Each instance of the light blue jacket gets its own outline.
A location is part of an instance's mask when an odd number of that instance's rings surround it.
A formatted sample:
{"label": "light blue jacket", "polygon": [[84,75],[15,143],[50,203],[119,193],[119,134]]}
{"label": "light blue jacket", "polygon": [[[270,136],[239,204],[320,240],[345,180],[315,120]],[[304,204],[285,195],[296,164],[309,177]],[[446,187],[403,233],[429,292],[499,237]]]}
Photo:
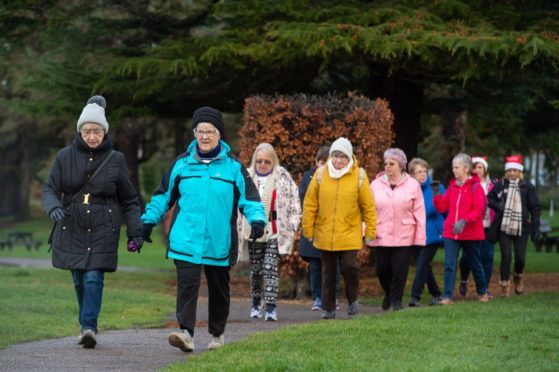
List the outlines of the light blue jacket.
{"label": "light blue jacket", "polygon": [[260,221],[264,226],[266,221],[264,209],[257,190],[247,171],[240,162],[229,155],[230,147],[224,142],[220,140],[221,150],[217,158],[208,163],[202,162],[197,153],[197,142],[193,140],[186,152],[178,157],[163,177],[160,185],[156,191],[141,218],[144,223],[157,224],[169,209],[175,205],[175,209],[169,233],[169,247],[167,253],[168,258],[191,262],[191,263],[218,266],[227,266],[236,262],[238,253],[237,230],[237,207],[250,223]]}

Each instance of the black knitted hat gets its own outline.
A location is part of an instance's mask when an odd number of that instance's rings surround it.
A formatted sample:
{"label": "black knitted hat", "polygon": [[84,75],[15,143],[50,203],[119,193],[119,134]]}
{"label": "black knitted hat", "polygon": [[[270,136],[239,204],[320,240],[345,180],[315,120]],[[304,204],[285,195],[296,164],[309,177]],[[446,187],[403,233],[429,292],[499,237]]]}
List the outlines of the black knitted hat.
{"label": "black knitted hat", "polygon": [[196,109],[193,115],[192,121],[193,129],[195,129],[198,124],[202,122],[207,122],[213,124],[219,132],[223,139],[225,132],[225,128],[222,113],[218,110],[211,107],[206,106]]}

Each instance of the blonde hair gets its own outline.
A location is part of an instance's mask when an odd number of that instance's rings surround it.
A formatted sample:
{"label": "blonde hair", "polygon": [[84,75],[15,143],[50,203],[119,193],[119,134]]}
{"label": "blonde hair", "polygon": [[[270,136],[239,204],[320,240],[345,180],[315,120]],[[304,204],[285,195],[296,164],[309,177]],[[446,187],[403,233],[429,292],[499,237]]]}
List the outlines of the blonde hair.
{"label": "blonde hair", "polygon": [[256,158],[257,153],[261,151],[267,154],[272,160],[272,164],[274,169],[279,166],[279,159],[272,145],[268,143],[260,143],[256,148],[253,153],[250,165],[250,168],[254,169],[255,168],[255,164]]}
{"label": "blonde hair", "polygon": [[417,157],[412,159],[411,159],[409,163],[408,164],[408,171],[410,174],[414,173],[415,169],[417,166],[421,166],[428,170],[430,169],[428,162],[421,158]]}

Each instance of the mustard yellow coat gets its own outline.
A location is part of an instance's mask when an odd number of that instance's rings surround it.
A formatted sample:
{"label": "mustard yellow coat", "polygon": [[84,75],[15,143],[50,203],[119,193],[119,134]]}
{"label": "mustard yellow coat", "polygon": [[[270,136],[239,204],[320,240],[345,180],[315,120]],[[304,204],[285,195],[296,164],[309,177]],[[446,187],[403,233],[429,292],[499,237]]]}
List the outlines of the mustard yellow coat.
{"label": "mustard yellow coat", "polygon": [[357,250],[362,248],[363,230],[363,221],[366,225],[365,237],[369,239],[376,239],[376,211],[374,199],[366,173],[359,189],[359,165],[354,157],[354,164],[348,173],[338,179],[334,179],[329,176],[328,167],[324,166],[320,185],[317,181],[318,169],[314,174],[304,199],[302,223],[303,235],[307,238],[312,240],[313,246],[319,249],[331,251]]}

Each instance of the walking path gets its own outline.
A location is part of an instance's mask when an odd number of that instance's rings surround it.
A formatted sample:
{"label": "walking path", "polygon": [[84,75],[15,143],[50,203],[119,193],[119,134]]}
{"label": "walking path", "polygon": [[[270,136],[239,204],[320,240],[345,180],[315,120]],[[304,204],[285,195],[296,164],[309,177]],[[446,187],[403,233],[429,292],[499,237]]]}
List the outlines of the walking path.
{"label": "walking path", "polygon": [[[11,346],[0,351],[0,371],[105,371],[109,370],[120,371],[153,371],[202,352],[206,352],[209,335],[207,331],[207,297],[201,297],[198,302],[197,326],[194,338],[196,351],[192,353],[185,353],[167,343],[167,336],[173,329],[135,329],[103,332],[98,335],[98,346],[94,349],[83,349],[77,342],[77,336],[31,342]],[[294,324],[319,321],[322,313],[310,310],[311,302],[289,301],[281,301],[278,305],[278,322],[266,322],[262,319],[250,319],[248,315],[250,307],[250,300],[246,298],[232,298],[229,318],[225,333],[225,340],[227,344],[256,333],[269,331]],[[377,307],[361,306],[361,314],[377,314],[382,311]],[[337,312],[337,319],[348,319],[346,303]],[[170,324],[174,323],[175,315],[169,315]],[[77,324],[69,324],[68,328],[79,328]],[[5,262],[3,257],[0,262]],[[100,321],[102,325],[102,313]]]}

